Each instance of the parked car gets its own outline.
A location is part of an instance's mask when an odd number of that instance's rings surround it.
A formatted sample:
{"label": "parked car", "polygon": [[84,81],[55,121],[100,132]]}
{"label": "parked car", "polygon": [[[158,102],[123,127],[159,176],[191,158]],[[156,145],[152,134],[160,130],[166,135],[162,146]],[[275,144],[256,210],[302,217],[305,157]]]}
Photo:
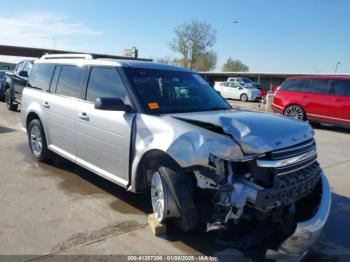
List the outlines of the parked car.
{"label": "parked car", "polygon": [[288,78],[275,92],[274,101],[271,108],[275,111],[297,119],[336,125],[350,126],[350,76],[300,76]]}
{"label": "parked car", "polygon": [[5,73],[8,71],[2,70],[0,70],[0,101],[3,101],[4,99],[4,85]]}
{"label": "parked car", "polygon": [[13,111],[17,110],[18,106],[21,102],[22,93],[24,88],[27,84],[28,78],[34,60],[24,60],[19,62],[16,66],[15,70],[12,72],[6,72],[5,77],[3,88],[4,86],[4,91],[5,99],[8,110]]}
{"label": "parked car", "polygon": [[280,245],[275,247],[278,254],[302,256],[318,237],[327,220],[330,208],[330,191],[327,179],[317,161],[316,147],[312,127],[307,123],[271,114],[233,110],[227,102],[202,78],[196,73],[183,68],[150,62],[104,59],[93,59],[90,55],[47,55],[34,62],[27,87],[23,90],[22,103],[22,125],[28,136],[29,146],[34,158],[41,161],[48,159],[54,152],[99,175],[133,192],[144,192],[150,187],[150,198],[155,218],[160,222],[176,224],[181,230],[187,231],[197,226],[203,226],[206,230],[219,232],[219,239],[223,232],[231,232],[228,239],[221,239],[221,243],[228,240],[231,245],[246,247],[256,245],[274,233],[284,231]]}
{"label": "parked car", "polygon": [[255,88],[260,90],[262,87],[263,86],[259,83],[253,82],[251,79],[243,77],[228,77],[227,81],[229,82],[233,82],[243,85],[251,85],[255,87]]}
{"label": "parked car", "polygon": [[260,91],[251,85],[235,83],[236,82],[216,82],[214,86],[214,87],[224,98],[229,99],[238,99],[244,102],[257,100],[260,96]]}

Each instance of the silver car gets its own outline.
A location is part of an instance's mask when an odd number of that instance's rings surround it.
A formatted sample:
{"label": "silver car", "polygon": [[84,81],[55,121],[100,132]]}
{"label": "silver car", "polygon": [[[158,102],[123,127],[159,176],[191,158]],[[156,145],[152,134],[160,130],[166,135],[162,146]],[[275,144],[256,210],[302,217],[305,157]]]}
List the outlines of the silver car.
{"label": "silver car", "polygon": [[198,226],[217,233],[219,243],[237,247],[248,247],[256,245],[279,232],[281,237],[278,246],[266,251],[268,255],[302,257],[318,238],[328,218],[331,197],[328,181],[317,161],[316,145],[310,124],[276,115],[233,110],[223,98],[196,73],[179,67],[139,61],[95,59],[88,55],[46,55],[35,62],[22,98],[22,120],[24,129],[28,135],[29,145],[35,159],[43,162],[56,153],[93,172],[133,192],[146,192],[150,187],[150,198],[155,218],[160,222],[173,224],[185,232]]}

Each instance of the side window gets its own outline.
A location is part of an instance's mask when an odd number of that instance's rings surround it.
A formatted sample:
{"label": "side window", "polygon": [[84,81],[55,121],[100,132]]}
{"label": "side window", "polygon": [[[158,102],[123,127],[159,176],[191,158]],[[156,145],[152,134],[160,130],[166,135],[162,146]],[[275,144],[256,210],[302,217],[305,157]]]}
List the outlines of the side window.
{"label": "side window", "polygon": [[101,97],[109,97],[120,98],[125,100],[126,96],[126,92],[125,88],[117,71],[115,68],[92,67],[87,88],[86,99],[88,101],[95,102],[96,98]]}
{"label": "side window", "polygon": [[350,97],[350,80],[334,80],[334,89],[335,95],[340,96],[346,96]]}
{"label": "side window", "polygon": [[304,91],[305,81],[306,80],[300,79],[288,79],[281,85],[280,90],[285,91]]}
{"label": "side window", "polygon": [[62,67],[59,79],[57,84],[56,93],[59,94],[72,97],[79,98],[80,98],[83,75],[85,69],[84,67],[72,66],[62,66]]}
{"label": "side window", "polygon": [[230,85],[231,88],[237,88],[237,84],[233,82],[231,82]]}
{"label": "side window", "polygon": [[32,70],[31,74],[30,74],[28,82],[28,86],[34,88],[46,91],[50,90],[49,89],[53,73],[55,68],[55,64],[47,64],[41,63],[43,64],[34,64]]}
{"label": "side window", "polygon": [[229,87],[230,85],[230,83],[229,82],[225,82],[221,84],[222,86]]}
{"label": "side window", "polygon": [[24,66],[24,62],[20,62],[22,63],[18,64],[15,70],[16,73],[18,73],[23,70]]}
{"label": "side window", "polygon": [[330,85],[330,81],[326,79],[308,79],[307,78],[305,87],[303,91],[313,93],[325,94],[329,94]]}

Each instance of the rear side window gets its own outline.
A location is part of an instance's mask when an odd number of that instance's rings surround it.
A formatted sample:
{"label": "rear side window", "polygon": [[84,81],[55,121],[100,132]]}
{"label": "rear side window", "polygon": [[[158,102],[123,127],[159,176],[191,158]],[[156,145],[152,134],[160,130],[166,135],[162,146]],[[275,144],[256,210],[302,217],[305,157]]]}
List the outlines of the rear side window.
{"label": "rear side window", "polygon": [[57,84],[56,93],[59,94],[71,97],[80,98],[81,90],[83,75],[85,69],[84,67],[70,66],[62,66],[62,67],[58,82]]}
{"label": "rear side window", "polygon": [[350,97],[350,80],[335,80],[334,83],[334,87],[335,95],[340,96],[346,96]]}
{"label": "rear side window", "polygon": [[50,90],[49,89],[53,73],[55,68],[55,64],[34,64],[28,81],[28,86],[34,88],[46,91]]}
{"label": "rear side window", "polygon": [[303,79],[288,79],[281,85],[280,90],[285,91],[303,91],[305,82]]}
{"label": "rear side window", "polygon": [[303,91],[313,93],[325,94],[329,94],[330,85],[330,81],[326,79],[307,79]]}
{"label": "rear side window", "polygon": [[120,98],[124,100],[126,96],[126,91],[120,77],[118,72],[115,68],[92,67],[87,88],[86,99],[88,101],[95,102],[96,98],[101,97],[107,97]]}

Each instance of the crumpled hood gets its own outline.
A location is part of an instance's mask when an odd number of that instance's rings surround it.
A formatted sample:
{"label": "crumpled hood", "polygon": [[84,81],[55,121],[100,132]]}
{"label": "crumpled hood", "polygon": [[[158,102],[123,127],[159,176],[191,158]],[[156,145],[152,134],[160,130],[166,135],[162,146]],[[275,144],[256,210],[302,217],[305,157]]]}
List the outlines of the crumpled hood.
{"label": "crumpled hood", "polygon": [[234,140],[238,143],[246,154],[255,154],[264,153],[269,151],[286,147],[300,143],[313,137],[313,131],[311,127],[308,123],[296,120],[290,119],[280,115],[236,110],[228,110],[224,111],[215,111],[174,114],[170,115],[179,119],[207,123],[221,127],[225,134],[232,136]]}

